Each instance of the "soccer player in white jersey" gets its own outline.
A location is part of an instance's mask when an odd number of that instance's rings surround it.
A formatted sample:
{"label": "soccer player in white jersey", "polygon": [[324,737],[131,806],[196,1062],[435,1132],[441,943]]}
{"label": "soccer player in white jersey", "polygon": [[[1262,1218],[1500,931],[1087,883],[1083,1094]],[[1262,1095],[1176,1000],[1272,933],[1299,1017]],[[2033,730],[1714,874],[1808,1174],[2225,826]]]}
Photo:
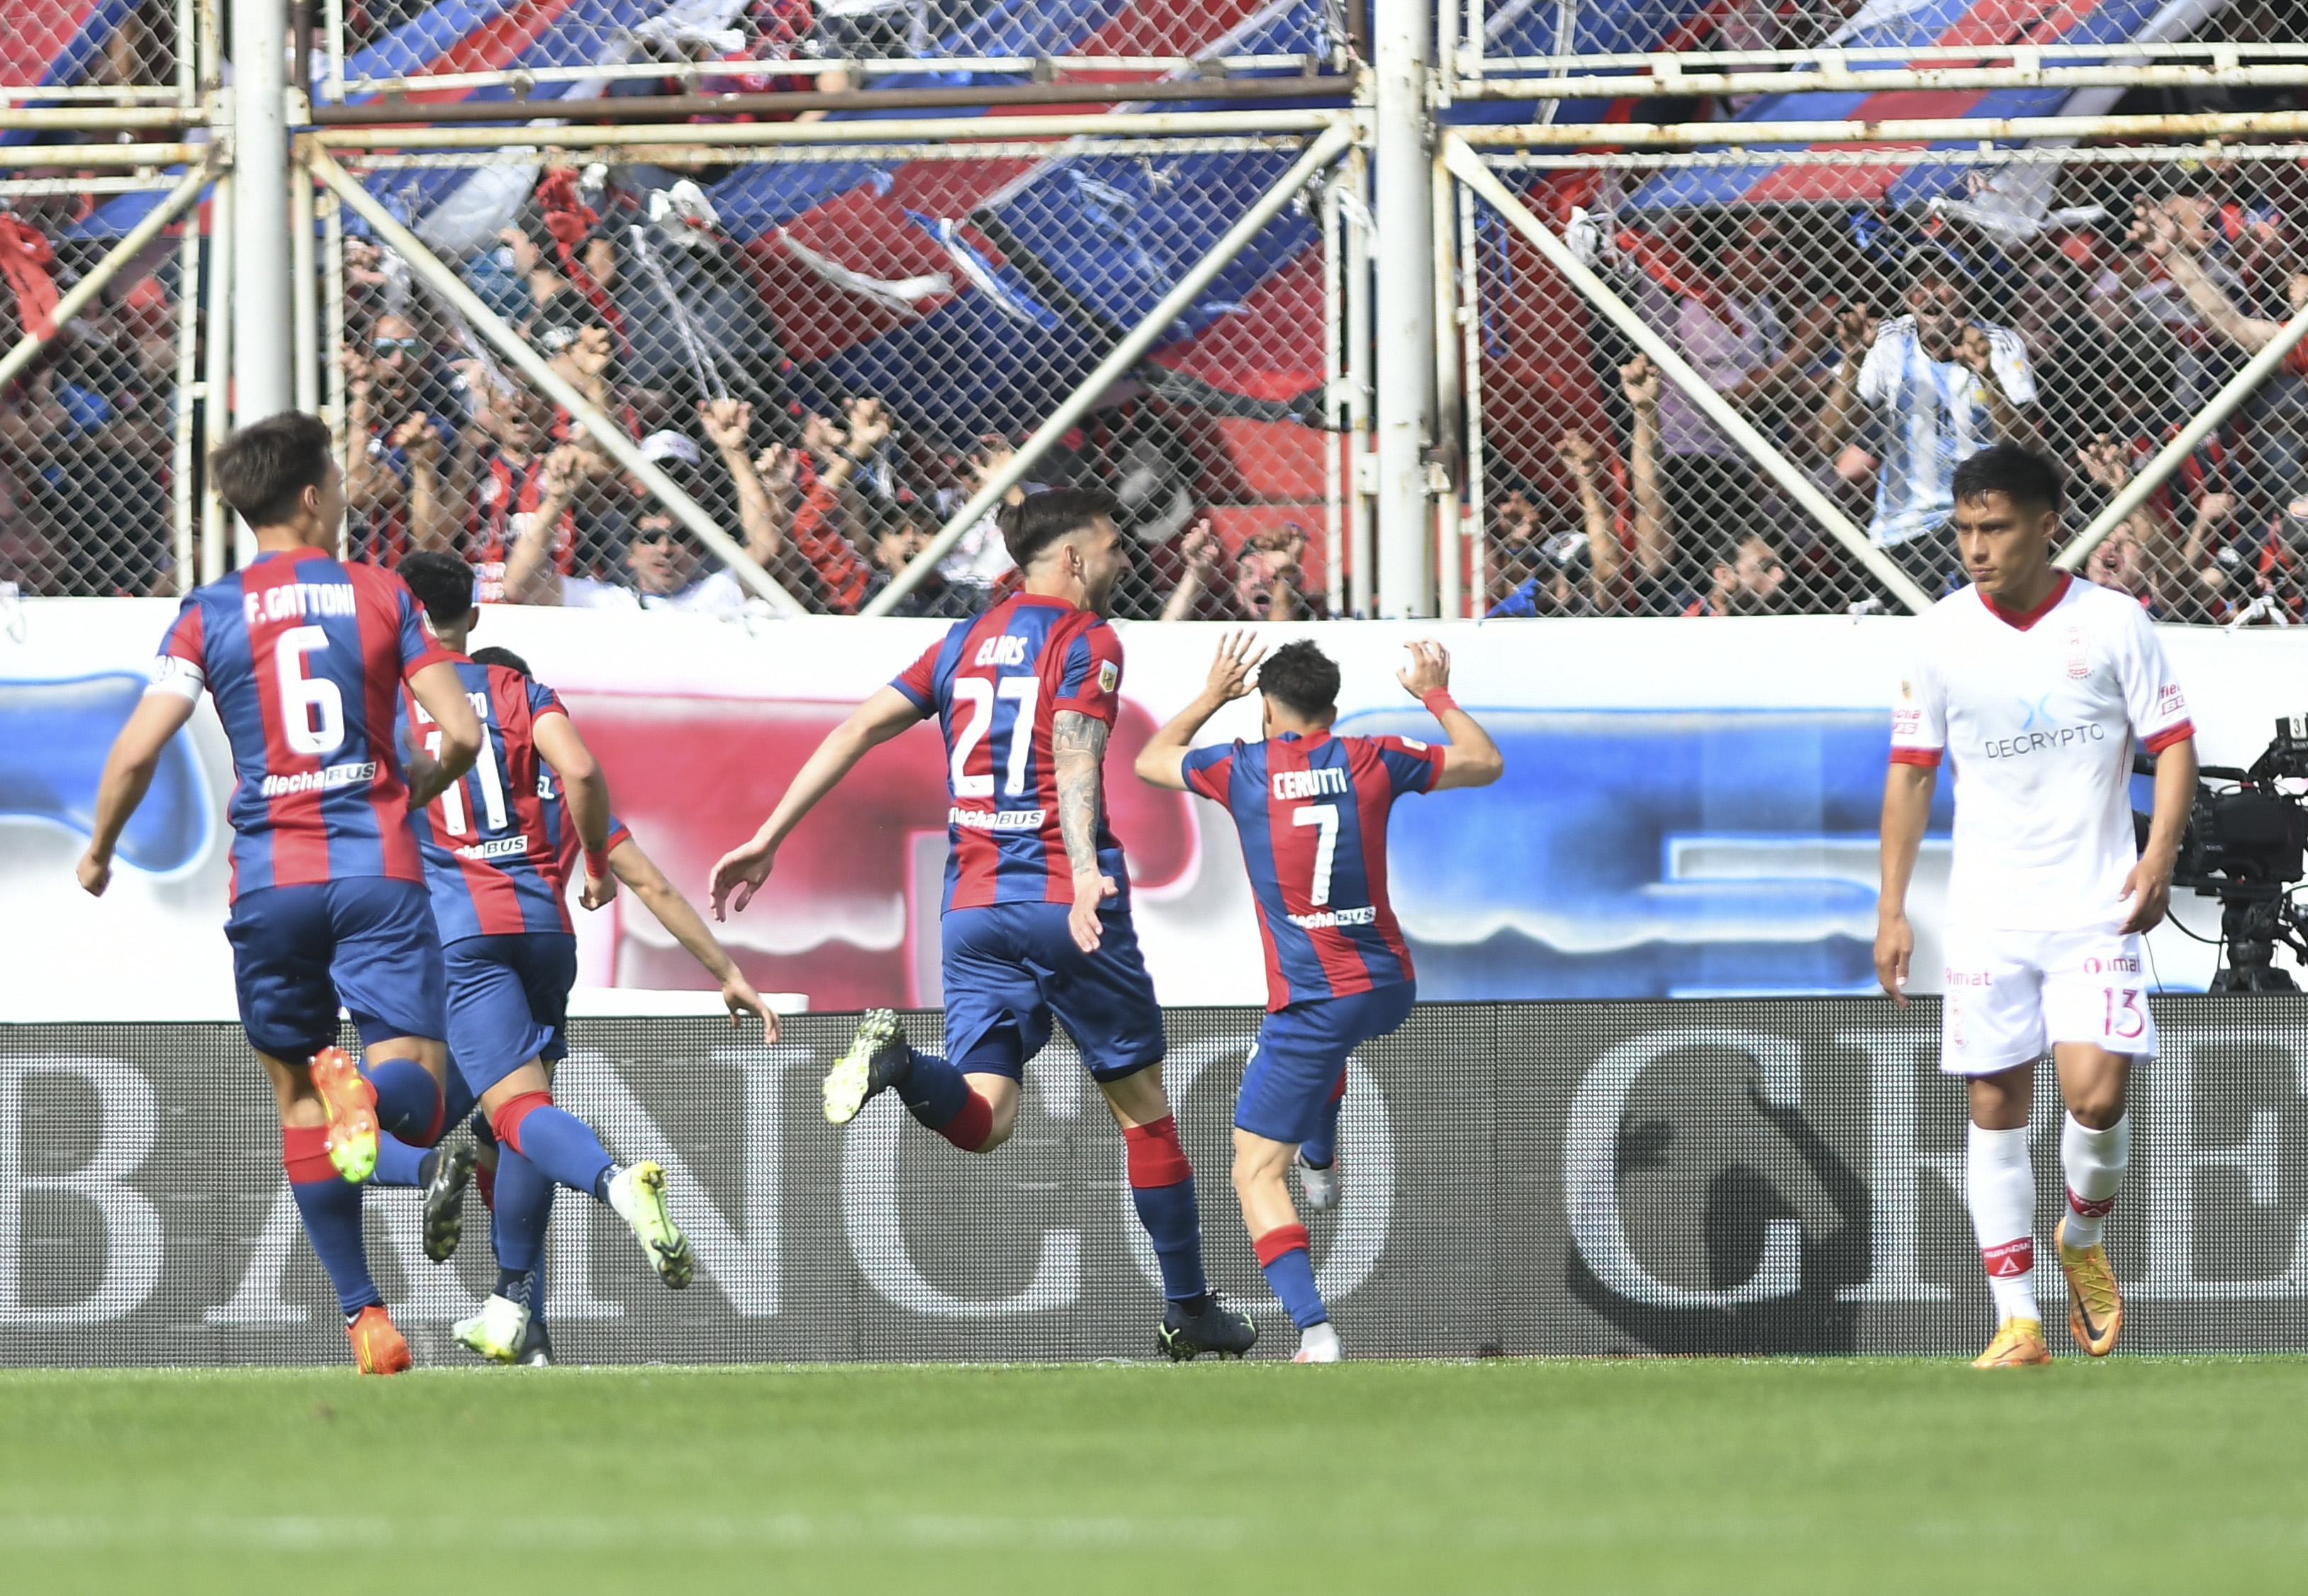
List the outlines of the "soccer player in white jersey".
{"label": "soccer player in white jersey", "polygon": [[[2157,1051],[2140,936],[2165,917],[2177,849],[2196,786],[2197,764],[2185,699],[2137,600],[2074,578],[2049,562],[2060,520],[2061,479],[2049,460],[2016,444],[2000,444],[1961,461],[1953,485],[1956,537],[1970,582],[1916,621],[1915,653],[1895,713],[1882,829],[1882,881],[1874,958],[1881,983],[1904,1007],[1914,940],[1904,904],[1943,756],[1956,772],[1953,860],[1947,909],[1941,1068],[1970,1080],[1967,1194],[1999,1326],[1975,1368],[2037,1365],[2050,1360],[2033,1286],[2033,1178],[2028,1140],[2037,1060],[2050,1047],[2067,1111],[2060,1147],[2069,1200],[2054,1238],[2069,1290],[2071,1333],[2087,1354],[2104,1357],[2116,1344],[2124,1309],[2101,1235],[2129,1160],[2128,1075]],[[2144,853],[2136,848],[2128,785],[2135,744],[2157,756],[2153,818]]]}

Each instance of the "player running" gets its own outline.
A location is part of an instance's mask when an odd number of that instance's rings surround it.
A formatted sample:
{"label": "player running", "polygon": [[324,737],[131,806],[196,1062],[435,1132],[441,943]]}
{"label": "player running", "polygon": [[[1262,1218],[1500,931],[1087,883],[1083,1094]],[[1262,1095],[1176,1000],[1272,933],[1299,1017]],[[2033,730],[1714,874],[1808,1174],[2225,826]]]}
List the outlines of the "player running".
{"label": "player running", "polygon": [[[1314,1280],[1306,1227],[1298,1222],[1284,1176],[1301,1144],[1321,1133],[1333,1138],[1348,1057],[1358,1044],[1398,1029],[1416,1002],[1415,971],[1387,897],[1385,834],[1390,810],[1402,794],[1494,783],[1504,768],[1495,743],[1449,695],[1449,655],[1434,641],[1410,642],[1411,662],[1397,678],[1440,721],[1451,742],[1441,746],[1399,737],[1331,736],[1341,672],[1311,640],[1287,644],[1264,659],[1246,632],[1222,640],[1202,693],[1150,740],[1135,761],[1139,777],[1158,787],[1192,791],[1223,804],[1236,825],[1264,943],[1270,1008],[1245,1068],[1235,1114],[1233,1181],[1262,1270],[1302,1335],[1295,1362],[1338,1362],[1343,1351]],[[1262,699],[1262,741],[1190,749],[1191,739],[1220,708],[1251,691],[1253,670]]]}
{"label": "player running", "polygon": [[828,1122],[847,1124],[877,1092],[893,1087],[916,1120],[967,1153],[988,1153],[1009,1138],[1017,1119],[1023,1065],[1048,1042],[1054,1016],[1073,1039],[1124,1134],[1132,1202],[1159,1260],[1167,1304],[1158,1345],[1173,1359],[1243,1355],[1256,1341],[1256,1325],[1219,1300],[1205,1281],[1193,1175],[1162,1086],[1163,1020],[1130,920],[1124,854],[1105,821],[1101,762],[1119,704],[1122,648],[1100,614],[1128,560],[1107,497],[1059,488],[1030,495],[1001,513],[1005,545],[1023,577],[1023,590],[952,629],[889,686],[880,689],[821,743],[754,838],[717,862],[710,883],[715,917],[745,907],[771,871],[779,845],[867,751],[936,713],[949,750],[949,844],[941,939],[947,1057],[911,1050],[889,1010],[870,1012],[823,1085]]}
{"label": "player running", "polygon": [[[208,691],[234,752],[232,906],[228,922],[241,1022],[277,1094],[286,1171],[307,1235],[338,1291],[355,1358],[363,1373],[392,1374],[410,1367],[409,1349],[383,1308],[363,1253],[360,1184],[374,1168],[381,1131],[421,1146],[435,1141],[444,1125],[444,970],[412,816],[472,766],[481,733],[452,657],[426,635],[414,598],[397,576],[332,558],[347,507],[326,425],[293,412],[243,427],[211,457],[211,481],[254,532],[258,555],[247,567],[187,595],[163,643],[159,673],[112,747],[99,787],[92,834],[77,877],[93,896],[107,889],[116,841],[147,791],[162,751]],[[396,697],[402,682],[436,723],[431,749],[403,759],[393,738]],[[352,1014],[365,1056],[358,1065],[336,1047],[340,1004]]]}
{"label": "player running", "polygon": [[[617,831],[604,776],[555,693],[518,665],[463,658],[471,628],[479,622],[470,567],[447,553],[413,553],[400,567],[457,672],[483,730],[483,748],[469,775],[444,792],[419,819],[418,834],[448,980],[450,1053],[464,1092],[455,1094],[458,1120],[476,1103],[496,1146],[492,1236],[499,1264],[498,1284],[478,1315],[452,1327],[456,1339],[489,1361],[513,1362],[524,1347],[554,1186],[588,1193],[624,1218],[659,1278],[678,1290],[693,1278],[691,1250],[667,1211],[665,1171],[652,1160],[617,1166],[590,1128],[553,1103],[547,1068],[565,1054],[565,1006],[577,973],[575,940],[565,897],[571,852],[582,854],[585,907],[603,906],[616,892],[610,854]],[[443,1214],[467,1161],[444,1154],[430,1171],[412,1170],[414,1149],[393,1149],[387,1180],[428,1175],[428,1252],[441,1247]],[[422,704],[404,703],[411,745],[429,748],[439,732]],[[768,1012],[746,985],[747,1008]]]}
{"label": "player running", "polygon": [[[2129,1160],[2126,1083],[2136,1062],[2154,1058],[2157,1034],[2146,1001],[2142,934],[2166,916],[2177,848],[2196,788],[2197,764],[2187,707],[2143,611],[2131,596],[2080,580],[2050,564],[2063,493],[2055,467],[2019,445],[2001,444],[1966,459],[1954,472],[1955,536],[1971,585],[1942,600],[1916,622],[1916,653],[1894,716],[1882,829],[1882,880],[1873,959],[1882,985],[1903,1006],[1915,940],[1904,905],[1943,753],[1952,757],[1956,777],[1952,872],[1948,890],[1941,1069],[1969,1078],[1967,1196],[1999,1324],[1977,1369],[2045,1364],[2050,1358],[2033,1289],[2033,1177],[2028,1141],[2036,1061],[2050,1044],[2067,1113],[2061,1146],[2069,1204],[2054,1238],[2069,1291],[2071,1335],[2091,1357],[2111,1351],[2123,1326],[2123,1304],[2101,1237]],[[2152,822],[2144,851],[2137,850],[2128,788],[2134,741],[2157,757]]]}

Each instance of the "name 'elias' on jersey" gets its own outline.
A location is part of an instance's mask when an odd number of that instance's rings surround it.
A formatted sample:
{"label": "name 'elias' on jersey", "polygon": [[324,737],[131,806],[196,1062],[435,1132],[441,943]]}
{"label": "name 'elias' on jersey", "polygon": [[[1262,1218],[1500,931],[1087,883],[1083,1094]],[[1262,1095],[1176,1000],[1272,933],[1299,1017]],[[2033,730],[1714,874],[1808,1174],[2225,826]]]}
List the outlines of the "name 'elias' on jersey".
{"label": "name 'elias' on jersey", "polygon": [[[1063,842],[1053,746],[1055,716],[1075,711],[1113,726],[1118,708],[1123,658],[1118,637],[1099,615],[1053,597],[1018,593],[977,617],[960,622],[891,684],[925,714],[938,716],[949,754],[949,846],[943,905],[947,910],[1015,903],[1074,901],[1071,864]],[[1107,824],[1100,771],[1098,868],[1128,895],[1122,848]]]}
{"label": "name 'elias' on jersey", "polygon": [[1270,1011],[1310,1000],[1348,996],[1415,979],[1411,958],[1388,899],[1385,833],[1392,804],[1404,794],[1431,792],[1442,772],[1448,747],[1403,738],[1286,734],[1271,740],[1200,748],[1186,755],[1182,772],[1190,790],[1226,805],[1237,828],[1264,944]]}

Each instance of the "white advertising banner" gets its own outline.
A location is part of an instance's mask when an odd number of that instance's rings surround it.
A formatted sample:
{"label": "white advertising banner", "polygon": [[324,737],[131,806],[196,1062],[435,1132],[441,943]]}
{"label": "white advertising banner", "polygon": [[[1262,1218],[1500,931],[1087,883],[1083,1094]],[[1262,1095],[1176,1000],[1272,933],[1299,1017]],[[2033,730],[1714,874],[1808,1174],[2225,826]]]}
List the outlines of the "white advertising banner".
{"label": "white advertising banner", "polygon": [[[1494,788],[1406,799],[1390,837],[1394,896],[1427,998],[1503,1000],[1853,993],[1872,991],[1877,808],[1909,622],[1896,619],[1777,619],[1322,624],[1262,630],[1316,639],[1342,665],[1341,729],[1433,737],[1437,728],[1394,681],[1407,638],[1438,635],[1453,653],[1455,694],[1499,739],[1508,772]],[[124,845],[112,893],[94,902],[73,881],[106,748],[137,698],[174,604],[165,601],[28,601],[0,634],[0,1017],[15,1020],[230,1017],[223,811],[232,770],[220,727],[205,708],[173,748]],[[712,860],[751,833],[822,735],[942,635],[943,622],[745,621],[491,607],[474,642],[511,648],[562,695],[607,770],[616,811],[680,887],[699,897]],[[925,726],[879,749],[792,838],[765,893],[719,931],[762,988],[805,994],[814,1009],[936,1006],[945,761],[934,728]],[[1130,861],[1140,937],[1166,1005],[1259,1003],[1264,963],[1231,823],[1209,802],[1147,788],[1129,773],[1137,747],[1199,690],[1221,628],[1124,622],[1125,707],[1108,759],[1109,810]],[[2308,711],[2308,637],[2285,630],[2226,633],[2172,629],[2164,639],[2190,699],[2208,763],[2249,764],[2281,716]],[[644,911],[624,898],[599,914],[578,914],[585,987],[681,988],[703,980]],[[2218,905],[2185,895],[2150,947],[2163,989],[2201,989],[2213,969]],[[1936,988],[1938,896],[1946,869],[1946,782],[1915,892],[1917,990]],[[1255,699],[1222,712],[1204,740],[1256,737]]]}

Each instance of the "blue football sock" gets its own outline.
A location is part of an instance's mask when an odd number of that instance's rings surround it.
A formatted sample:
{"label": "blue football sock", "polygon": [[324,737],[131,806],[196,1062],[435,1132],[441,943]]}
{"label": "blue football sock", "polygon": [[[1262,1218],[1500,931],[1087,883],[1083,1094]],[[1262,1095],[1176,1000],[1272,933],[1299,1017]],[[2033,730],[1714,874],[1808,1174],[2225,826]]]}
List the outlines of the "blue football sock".
{"label": "blue football sock", "polygon": [[1331,1097],[1321,1109],[1316,1131],[1301,1144],[1300,1154],[1305,1163],[1319,1169],[1331,1167],[1336,1162],[1339,1116],[1343,1098],[1340,1093]]}
{"label": "blue football sock", "polygon": [[1200,1246],[1199,1217],[1192,1170],[1179,1142],[1174,1119],[1167,1115],[1153,1125],[1124,1128],[1127,1170],[1135,1209],[1158,1256],[1167,1300],[1199,1305],[1208,1293]]}
{"label": "blue football sock", "polygon": [[895,1084],[894,1089],[911,1114],[926,1128],[938,1131],[948,1124],[966,1107],[970,1093],[963,1073],[945,1059],[909,1048],[913,1065],[906,1077]]}
{"label": "blue football sock", "polygon": [[306,1232],[331,1280],[348,1318],[365,1308],[383,1301],[367,1266],[363,1241],[360,1187],[342,1180],[325,1152],[325,1129],[315,1128],[283,1128],[283,1160]]}
{"label": "blue football sock", "polygon": [[361,1066],[361,1072],[375,1090],[377,1123],[382,1130],[417,1146],[431,1146],[444,1126],[442,1090],[426,1069],[414,1060],[395,1058]]}
{"label": "blue football sock", "polygon": [[493,1246],[500,1268],[525,1274],[534,1273],[539,1263],[553,1183],[532,1162],[508,1147],[502,1148],[496,1175],[491,1234]]}
{"label": "blue football sock", "polygon": [[379,1137],[376,1166],[367,1184],[383,1187],[424,1187],[432,1173],[427,1161],[438,1156],[437,1150],[414,1147],[386,1132]]}
{"label": "blue football sock", "polygon": [[1270,1287],[1300,1331],[1328,1320],[1327,1309],[1316,1285],[1308,1247],[1308,1234],[1305,1225],[1295,1223],[1279,1227],[1255,1240],[1254,1248]]}
{"label": "blue football sock", "polygon": [[497,1111],[497,1138],[507,1152],[516,1151],[553,1181],[597,1197],[603,1195],[614,1163],[591,1128],[556,1105],[543,1093],[515,1099]]}

